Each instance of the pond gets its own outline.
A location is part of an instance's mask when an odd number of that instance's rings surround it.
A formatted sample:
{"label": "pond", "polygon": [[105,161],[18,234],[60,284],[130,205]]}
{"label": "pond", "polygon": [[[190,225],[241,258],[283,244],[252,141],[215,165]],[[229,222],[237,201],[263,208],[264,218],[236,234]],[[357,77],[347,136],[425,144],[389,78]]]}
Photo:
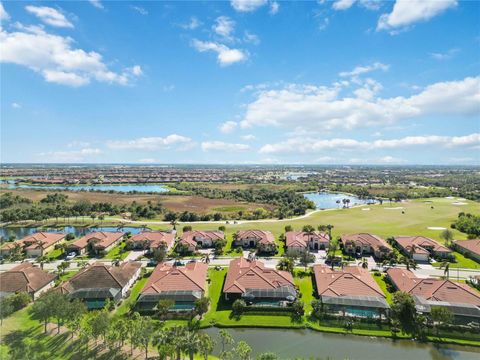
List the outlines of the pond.
{"label": "pond", "polygon": [[[350,207],[355,205],[364,204],[372,204],[376,201],[372,199],[360,199],[359,197],[352,195],[340,193],[320,192],[315,193],[305,193],[304,196],[308,199],[312,201],[316,204],[317,209],[325,209],[342,208],[343,206],[342,199],[349,199],[350,201],[348,205]],[[341,203],[337,203],[338,200]]]}
{"label": "pond", "polygon": [[[447,360],[467,360],[480,358],[480,348],[449,345],[438,345],[430,343],[420,343],[409,340],[397,340],[359,336],[323,333],[310,330],[260,329],[226,329],[237,342],[243,340],[247,342],[253,349],[253,357],[260,353],[270,351],[278,354],[281,359],[292,359],[296,357],[340,360],[347,359],[354,360],[358,359],[379,360],[387,359],[392,360],[418,359]],[[220,328],[209,328],[204,331],[217,341]],[[221,350],[221,346],[218,341],[213,354],[218,355]]]}
{"label": "pond", "polygon": [[168,188],[160,184],[129,184],[107,185],[45,185],[23,184],[13,183],[10,181],[1,180],[0,183],[7,184],[1,188],[6,189],[43,189],[45,190],[54,189],[74,191],[102,191],[107,192],[109,191],[122,192],[157,193],[164,193],[169,191]]}
{"label": "pond", "polygon": [[76,237],[80,237],[88,233],[96,231],[116,231],[129,232],[133,234],[137,234],[145,229],[141,227],[125,227],[121,228],[113,227],[90,227],[90,228],[74,226],[64,226],[66,227],[48,228],[24,227],[0,227],[0,237],[3,237],[8,240],[11,236],[15,236],[15,239],[20,239],[31,234],[39,231],[48,232],[54,232],[73,233]]}

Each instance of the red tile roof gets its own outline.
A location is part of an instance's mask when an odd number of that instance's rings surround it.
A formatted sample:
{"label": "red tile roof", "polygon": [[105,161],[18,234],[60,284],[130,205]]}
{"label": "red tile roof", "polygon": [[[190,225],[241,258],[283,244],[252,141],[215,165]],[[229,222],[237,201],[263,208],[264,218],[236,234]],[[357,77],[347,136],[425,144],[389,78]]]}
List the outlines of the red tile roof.
{"label": "red tile roof", "polygon": [[27,236],[19,240],[12,242],[7,243],[2,246],[2,249],[13,249],[15,246],[15,244],[18,244],[25,249],[35,249],[40,248],[45,249],[59,242],[64,239],[66,235],[62,233],[38,232]]}
{"label": "red tile roof", "polygon": [[223,240],[224,238],[224,234],[222,231],[210,230],[204,231],[194,230],[192,231],[184,232],[180,241],[181,243],[194,246],[194,248],[197,244],[195,240],[196,237],[201,238],[210,239],[213,243],[219,240]]}
{"label": "red tile roof", "polygon": [[406,251],[410,252],[414,245],[414,254],[425,254],[430,252],[426,248],[432,248],[434,252],[446,252],[450,253],[451,251],[450,249],[442,245],[436,241],[432,239],[422,236],[399,236],[395,237],[395,241]]}
{"label": "red tile roof", "polygon": [[443,301],[453,303],[471,304],[476,306],[480,306],[480,294],[465,284],[454,282],[450,280],[435,279],[429,278],[418,278],[409,270],[398,268],[392,268],[387,271],[388,275],[397,288],[402,291],[421,297],[427,300],[436,301]]}
{"label": "red tile roof", "polygon": [[191,262],[193,263],[188,263],[183,267],[177,267],[164,263],[158,264],[145,285],[140,294],[148,294],[172,291],[205,291],[206,281],[208,268],[207,264],[200,262]]}
{"label": "red tile roof", "polygon": [[285,233],[286,239],[286,247],[307,247],[308,242],[311,237],[319,240],[317,241],[323,242],[328,244],[330,240],[329,235],[325,233],[317,231],[311,232],[295,231],[291,231]]}
{"label": "red tile roof", "polygon": [[273,235],[270,231],[256,230],[242,230],[237,232],[237,240],[241,240],[245,238],[254,238],[258,239],[258,243],[263,244],[275,244],[275,239]]}
{"label": "red tile roof", "polygon": [[480,239],[474,239],[470,240],[458,240],[454,242],[455,244],[456,245],[477,255],[480,256]]}
{"label": "red tile roof", "polygon": [[44,271],[38,267],[33,266],[33,263],[25,262],[4,273],[0,273],[0,292],[14,293],[22,291],[30,293],[38,291],[47,285],[55,279],[56,275]]}
{"label": "red tile roof", "polygon": [[372,296],[385,298],[386,296],[367,270],[356,266],[348,266],[341,270],[333,270],[327,266],[318,264],[313,266],[317,291],[319,296],[329,296],[333,297],[348,296]]}
{"label": "red tile roof", "polygon": [[106,248],[114,243],[124,236],[124,233],[120,232],[115,232],[97,231],[99,232],[94,232],[87,234],[68,246],[69,247],[73,247],[83,249],[88,245],[89,241],[95,239],[100,240],[95,244],[95,248]]}
{"label": "red tile roof", "polygon": [[369,246],[375,251],[382,251],[382,249],[385,251],[391,251],[392,249],[390,245],[382,238],[376,235],[371,234],[367,233],[360,233],[356,234],[352,234],[342,235],[341,239],[344,244],[351,242],[355,243],[356,245],[359,244],[363,246]]}
{"label": "red tile roof", "polygon": [[226,293],[244,293],[248,289],[275,289],[286,285],[294,286],[294,281],[292,276],[289,272],[266,268],[262,262],[258,261],[250,261],[242,257],[231,261],[224,285],[223,292]]}
{"label": "red tile roof", "polygon": [[145,241],[148,242],[150,247],[154,248],[159,247],[161,243],[165,243],[167,247],[171,247],[175,240],[175,236],[172,232],[158,231],[145,231],[131,237],[128,241],[135,242],[141,242]]}

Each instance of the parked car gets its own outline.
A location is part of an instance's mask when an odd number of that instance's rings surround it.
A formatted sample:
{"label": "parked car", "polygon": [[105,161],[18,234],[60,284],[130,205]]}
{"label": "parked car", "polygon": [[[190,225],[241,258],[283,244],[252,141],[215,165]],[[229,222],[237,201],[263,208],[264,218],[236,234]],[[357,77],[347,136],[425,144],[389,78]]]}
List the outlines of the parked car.
{"label": "parked car", "polygon": [[71,260],[75,258],[77,254],[74,252],[72,252],[68,254],[67,253],[66,260]]}

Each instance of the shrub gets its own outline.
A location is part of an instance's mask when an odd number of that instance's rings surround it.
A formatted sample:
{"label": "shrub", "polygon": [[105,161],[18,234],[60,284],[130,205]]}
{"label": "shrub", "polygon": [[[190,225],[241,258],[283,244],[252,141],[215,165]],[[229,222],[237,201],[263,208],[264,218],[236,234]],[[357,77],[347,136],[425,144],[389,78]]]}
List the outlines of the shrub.
{"label": "shrub", "polygon": [[245,310],[246,306],[246,304],[244,300],[238,299],[234,301],[234,302],[232,305],[232,313],[237,316],[241,315]]}

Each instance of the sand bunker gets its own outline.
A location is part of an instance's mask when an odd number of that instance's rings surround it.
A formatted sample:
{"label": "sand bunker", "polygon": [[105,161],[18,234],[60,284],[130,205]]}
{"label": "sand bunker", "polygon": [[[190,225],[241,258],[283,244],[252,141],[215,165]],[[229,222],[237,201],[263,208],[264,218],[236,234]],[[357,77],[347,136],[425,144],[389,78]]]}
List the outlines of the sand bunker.
{"label": "sand bunker", "polygon": [[362,208],[362,211],[370,211],[370,208]]}
{"label": "sand bunker", "polygon": [[406,208],[403,207],[392,207],[388,208],[383,208],[386,210],[402,210]]}
{"label": "sand bunker", "polygon": [[452,205],[456,205],[459,206],[463,205],[467,205],[467,203],[463,202],[453,202]]}
{"label": "sand bunker", "polygon": [[427,229],[432,230],[444,230],[447,228],[443,227],[427,227]]}
{"label": "sand bunker", "polygon": [[448,196],[444,198],[448,199],[454,199],[454,197],[450,196]]}

